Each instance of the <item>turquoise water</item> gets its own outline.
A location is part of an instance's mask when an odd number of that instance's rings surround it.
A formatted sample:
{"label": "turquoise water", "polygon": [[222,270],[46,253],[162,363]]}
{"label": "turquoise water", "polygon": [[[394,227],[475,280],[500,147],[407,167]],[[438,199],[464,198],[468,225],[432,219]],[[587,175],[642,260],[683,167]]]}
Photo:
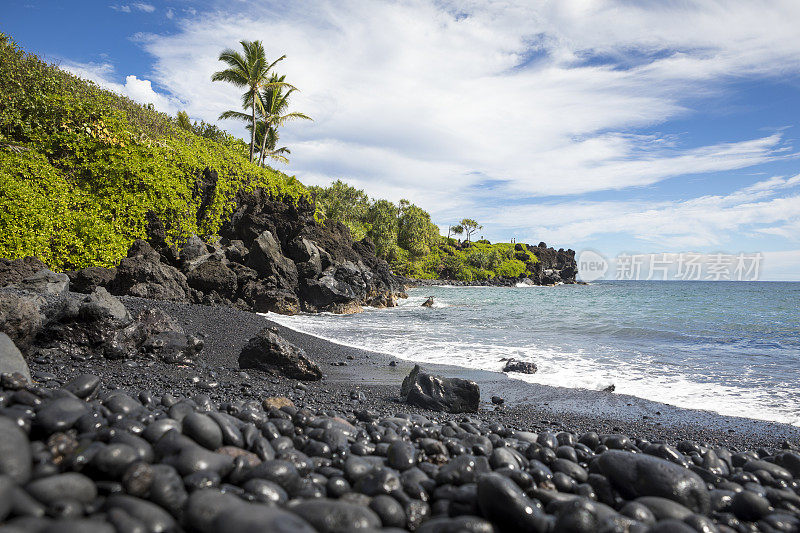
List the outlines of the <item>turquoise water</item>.
{"label": "turquoise water", "polygon": [[[352,346],[389,353],[408,360],[452,364],[499,371],[506,356],[535,362],[540,370],[534,375],[512,375],[527,381],[574,388],[601,389],[613,383],[619,392],[683,407],[707,409],[724,414],[778,421],[800,425],[800,283],[670,282],[624,282],[604,281],[585,286],[493,288],[483,287],[441,287],[412,289],[398,307],[386,310],[369,309],[359,315],[269,316],[289,327]],[[434,309],[419,306],[428,295],[435,297]]]}

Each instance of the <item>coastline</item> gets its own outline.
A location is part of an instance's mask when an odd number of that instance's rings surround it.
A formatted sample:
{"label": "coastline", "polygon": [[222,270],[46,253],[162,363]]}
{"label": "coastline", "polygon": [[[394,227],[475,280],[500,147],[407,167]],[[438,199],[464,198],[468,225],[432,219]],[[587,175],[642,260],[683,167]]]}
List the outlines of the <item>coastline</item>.
{"label": "coastline", "polygon": [[[132,390],[150,389],[155,393],[169,392],[189,396],[205,393],[217,402],[229,402],[235,399],[262,399],[268,396],[288,396],[299,406],[325,410],[334,409],[350,412],[365,408],[388,414],[403,412],[433,414],[397,401],[399,385],[415,364],[385,354],[342,345],[291,329],[271,321],[269,317],[230,308],[122,297],[122,301],[133,314],[149,306],[164,309],[190,333],[199,334],[206,342],[197,367],[182,367],[151,361],[112,361],[91,359],[70,364],[30,361],[33,374],[49,373],[61,380],[86,372],[98,374],[109,386]],[[441,376],[466,378],[477,382],[481,390],[481,411],[473,416],[523,430],[566,429],[577,432],[593,430],[599,433],[620,433],[653,441],[663,440],[673,444],[683,440],[693,440],[737,448],[780,447],[784,441],[800,441],[800,428],[782,423],[720,415],[712,412],[681,408],[626,395],[581,389],[572,389],[529,383],[501,373],[449,365],[424,364],[423,368]],[[267,326],[276,327],[287,340],[303,348],[322,368],[324,376],[320,382],[305,382],[298,388],[295,380],[254,372],[242,373],[236,364],[239,351],[255,333]],[[505,407],[497,408],[489,402],[492,395],[502,396],[506,401]],[[460,420],[464,416],[436,414]]]}

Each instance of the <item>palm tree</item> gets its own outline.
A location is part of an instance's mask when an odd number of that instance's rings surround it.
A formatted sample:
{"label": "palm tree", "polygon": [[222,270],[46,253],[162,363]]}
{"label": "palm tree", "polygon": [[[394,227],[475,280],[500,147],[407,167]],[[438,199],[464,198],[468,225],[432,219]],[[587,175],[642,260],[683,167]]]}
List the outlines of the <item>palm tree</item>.
{"label": "palm tree", "polygon": [[[244,50],[244,54],[232,49],[225,49],[219,56],[219,60],[227,63],[228,68],[214,73],[211,81],[225,81],[233,84],[238,87],[247,88],[242,98],[244,108],[251,107],[250,119],[252,126],[250,148],[250,161],[254,159],[255,141],[256,108],[260,105],[259,91],[267,84],[270,70],[280,61],[284,59],[285,55],[270,64],[266,59],[264,48],[261,41],[251,41],[243,40],[239,42]],[[220,115],[220,119],[231,118],[231,114],[236,112],[228,111]]]}
{"label": "palm tree", "polygon": [[[289,103],[289,96],[298,89],[285,82],[285,75],[273,74],[262,90],[258,95],[259,102],[258,109],[261,120],[256,120],[255,135],[252,135],[253,129],[252,123],[248,125],[252,138],[261,139],[259,153],[260,153],[259,164],[263,165],[267,156],[283,162],[289,162],[282,154],[291,152],[287,148],[275,149],[279,136],[276,130],[287,121],[300,119],[307,120],[313,120],[303,113],[297,112],[286,113]],[[245,113],[233,111],[229,111],[224,114],[226,118],[237,118],[250,122],[250,117]],[[285,87],[289,89],[284,92]]]}

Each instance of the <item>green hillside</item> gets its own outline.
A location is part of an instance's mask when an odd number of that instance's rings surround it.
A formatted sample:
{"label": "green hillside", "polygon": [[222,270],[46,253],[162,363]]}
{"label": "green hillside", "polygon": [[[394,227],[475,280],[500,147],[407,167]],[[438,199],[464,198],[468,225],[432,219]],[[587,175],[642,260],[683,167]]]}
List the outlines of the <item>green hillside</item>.
{"label": "green hillside", "polygon": [[[262,186],[275,197],[293,201],[309,197],[306,188],[293,178],[249,162],[247,144],[210,125],[183,127],[173,118],[94,85],[22,51],[6,35],[0,34],[0,257],[16,258],[33,255],[58,270],[117,264],[134,239],[144,237],[149,212],[164,220],[170,241],[179,242],[194,233],[210,238],[217,232],[224,217],[231,212],[236,192]],[[211,198],[204,199],[195,186],[207,167],[219,173]]]}

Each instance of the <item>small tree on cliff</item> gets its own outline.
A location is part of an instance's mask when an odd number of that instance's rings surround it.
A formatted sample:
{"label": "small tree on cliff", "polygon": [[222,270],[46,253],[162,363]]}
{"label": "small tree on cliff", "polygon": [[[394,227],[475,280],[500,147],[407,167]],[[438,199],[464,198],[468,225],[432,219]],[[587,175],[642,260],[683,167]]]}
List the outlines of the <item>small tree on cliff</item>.
{"label": "small tree on cliff", "polygon": [[453,226],[449,226],[448,229],[448,235],[447,237],[449,241],[449,239],[451,234],[454,235],[460,235],[464,233],[464,229],[463,226],[459,225],[455,225]]}
{"label": "small tree on cliff", "polygon": [[483,226],[473,219],[466,218],[462,219],[459,225],[463,228],[463,230],[466,235],[468,243],[472,234],[481,229]]}

